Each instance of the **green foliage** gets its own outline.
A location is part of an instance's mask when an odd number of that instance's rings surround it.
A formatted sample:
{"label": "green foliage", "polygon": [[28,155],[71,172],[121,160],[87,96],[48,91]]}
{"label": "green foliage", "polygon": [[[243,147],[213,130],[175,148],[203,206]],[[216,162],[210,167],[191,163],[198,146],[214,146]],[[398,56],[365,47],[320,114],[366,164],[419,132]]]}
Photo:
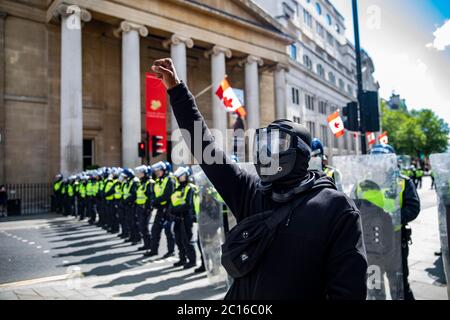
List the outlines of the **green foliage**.
{"label": "green foliage", "polygon": [[390,110],[387,106],[385,101],[382,101],[381,107],[382,115],[382,126],[383,130],[388,132],[389,142],[396,150],[398,154],[404,154],[412,156],[417,156],[419,152],[426,154],[445,152],[448,144],[448,138],[450,131],[448,124],[444,120],[440,118],[432,111],[428,109],[424,109],[417,111],[408,112],[404,110]]}

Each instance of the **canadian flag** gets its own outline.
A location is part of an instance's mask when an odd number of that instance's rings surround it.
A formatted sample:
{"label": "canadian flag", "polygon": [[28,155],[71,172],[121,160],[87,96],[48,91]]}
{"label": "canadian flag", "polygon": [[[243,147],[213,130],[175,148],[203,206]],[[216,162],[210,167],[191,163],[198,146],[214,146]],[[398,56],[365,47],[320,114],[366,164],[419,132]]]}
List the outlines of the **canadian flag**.
{"label": "canadian flag", "polygon": [[226,78],[222,80],[218,88],[215,93],[222,101],[228,113],[229,112],[237,112],[240,116],[245,117],[246,113],[245,109],[239,100]]}
{"label": "canadian flag", "polygon": [[336,111],[327,118],[328,123],[332,131],[336,138],[340,137],[344,135],[344,125],[341,117],[340,116],[338,111]]}
{"label": "canadian flag", "polygon": [[366,134],[369,146],[370,145],[371,145],[375,144],[376,140],[376,138],[375,133],[371,132],[367,132]]}
{"label": "canadian flag", "polygon": [[383,144],[388,144],[388,137],[387,132],[383,132],[383,134],[381,134],[378,138],[379,142]]}

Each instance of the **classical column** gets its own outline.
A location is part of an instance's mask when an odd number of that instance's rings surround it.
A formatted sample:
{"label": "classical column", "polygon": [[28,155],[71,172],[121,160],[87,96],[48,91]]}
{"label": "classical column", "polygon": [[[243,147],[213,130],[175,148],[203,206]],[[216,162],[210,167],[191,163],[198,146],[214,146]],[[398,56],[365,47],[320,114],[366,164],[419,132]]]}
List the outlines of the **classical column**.
{"label": "classical column", "polygon": [[137,146],[141,139],[141,86],[140,82],[141,78],[140,67],[140,36],[145,37],[149,34],[145,26],[126,21],[122,21],[119,28],[115,31],[116,35],[121,32],[122,34],[122,167],[134,168],[140,164],[140,159],[138,153]]}
{"label": "classical column", "polygon": [[247,110],[247,119],[248,129],[255,129],[260,127],[260,113],[259,106],[260,108],[259,97],[259,87],[258,70],[258,66],[263,66],[263,61],[261,58],[250,55],[245,59],[245,98]]}
{"label": "classical column", "polygon": [[277,64],[274,73],[274,82],[275,104],[275,119],[286,119],[286,107],[287,109],[286,98],[287,93],[286,90],[286,73],[287,67],[281,64]]}
{"label": "classical column", "polygon": [[227,114],[222,104],[222,102],[215,94],[215,92],[218,87],[220,83],[224,78],[226,74],[226,58],[231,58],[232,54],[230,50],[216,45],[212,49],[205,53],[205,57],[211,56],[211,81],[212,87],[211,91],[212,111],[213,128],[219,130],[225,134],[225,130],[227,129]]}
{"label": "classical column", "polygon": [[[168,49],[170,45],[171,57],[175,68],[176,68],[179,79],[186,83],[187,83],[187,63],[186,48],[192,48],[194,44],[192,39],[178,34],[173,34],[171,37],[163,42],[163,46]],[[171,132],[179,127],[174,116],[171,111]]]}
{"label": "classical column", "polygon": [[81,25],[82,21],[90,21],[91,15],[89,12],[75,5],[60,4],[55,13],[61,16],[61,89],[60,98],[61,102],[60,113],[60,156],[61,172],[65,175],[81,171],[83,166],[82,155],[83,134],[82,97],[82,40]]}
{"label": "classical column", "polygon": [[[178,76],[180,80],[187,84],[187,59],[186,48],[192,48],[194,44],[192,39],[178,34],[173,34],[169,39],[163,41],[163,45],[166,49],[170,47],[171,57]],[[187,164],[191,163],[191,158],[189,152],[185,152],[181,158],[177,153],[173,153],[171,157],[174,169],[178,167],[178,165]],[[171,112],[171,133],[178,129],[178,125],[176,120],[172,111]],[[185,151],[188,150],[187,146],[182,141]],[[172,146],[173,149],[177,147],[174,143]]]}
{"label": "classical column", "polygon": [[5,19],[8,13],[4,12],[0,12],[0,184],[6,183],[6,171],[5,166],[6,166],[5,143],[6,122],[5,109],[4,97],[5,83]]}

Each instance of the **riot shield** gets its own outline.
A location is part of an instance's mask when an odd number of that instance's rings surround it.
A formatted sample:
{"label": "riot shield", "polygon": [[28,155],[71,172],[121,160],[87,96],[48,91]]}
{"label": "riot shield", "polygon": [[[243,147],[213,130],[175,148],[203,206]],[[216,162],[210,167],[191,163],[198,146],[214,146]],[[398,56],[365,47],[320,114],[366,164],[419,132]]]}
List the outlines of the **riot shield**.
{"label": "riot shield", "polygon": [[434,178],[435,188],[438,200],[438,217],[441,246],[442,257],[447,284],[447,292],[449,300],[450,298],[450,263],[449,250],[450,242],[449,244],[450,218],[450,153],[443,154],[431,154],[430,159],[432,170],[432,174]]}
{"label": "riot shield", "polygon": [[[232,279],[227,274],[221,263],[221,246],[224,242],[226,233],[236,225],[236,220],[233,214],[225,204],[223,200],[199,166],[192,166],[195,183],[200,188],[200,213],[198,219],[198,233],[208,277],[211,283],[220,286],[226,285],[228,287],[232,284]],[[250,173],[257,174],[254,165],[250,163],[239,163],[240,167]]]}
{"label": "riot shield", "polygon": [[317,157],[311,157],[310,162],[309,160],[309,165],[308,170],[324,171],[322,169],[322,161],[321,157],[315,156]]}
{"label": "riot shield", "polygon": [[392,154],[384,155],[362,155],[340,156],[334,157],[333,165],[341,172],[341,184],[343,191],[354,200],[360,211],[368,263],[368,275],[367,280],[368,294],[367,299],[372,300],[402,300],[404,296],[403,287],[403,277],[401,253],[401,221],[400,196],[404,181],[399,175],[396,156]]}

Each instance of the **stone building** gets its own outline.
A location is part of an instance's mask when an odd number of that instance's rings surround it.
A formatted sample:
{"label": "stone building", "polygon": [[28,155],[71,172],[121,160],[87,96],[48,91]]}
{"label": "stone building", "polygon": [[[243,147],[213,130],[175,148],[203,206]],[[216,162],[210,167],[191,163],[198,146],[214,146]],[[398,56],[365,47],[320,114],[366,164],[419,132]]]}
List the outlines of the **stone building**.
{"label": "stone building", "polygon": [[[287,117],[291,120],[301,123],[308,127],[312,136],[320,138],[324,145],[326,154],[332,159],[332,155],[354,154],[361,150],[359,137],[355,138],[352,132],[346,131],[345,135],[336,139],[328,128],[327,116],[345,106],[348,102],[357,100],[356,60],[354,47],[345,36],[345,21],[343,17],[329,0],[255,0],[261,6],[275,18],[290,32],[295,34],[296,41],[288,47],[289,61],[289,71],[287,75]],[[374,66],[370,56],[362,50],[363,89],[377,91],[379,87],[373,76]]]}
{"label": "stone building", "polygon": [[[94,164],[101,166],[134,166],[140,164],[137,147],[145,132],[145,74],[155,59],[171,56],[182,80],[186,81],[195,96],[211,84],[213,89],[197,98],[200,108],[210,126],[221,129],[231,127],[231,119],[214,96],[215,89],[226,73],[233,86],[244,90],[245,104],[248,114],[245,125],[252,128],[265,125],[275,118],[284,116],[286,100],[285,90],[285,69],[290,63],[285,49],[293,40],[279,22],[250,0],[204,0],[200,1],[164,0],[1,0],[0,8],[0,183],[34,183],[51,181],[56,172],[68,173],[82,170],[83,166]],[[172,125],[168,115],[168,135]]]}

